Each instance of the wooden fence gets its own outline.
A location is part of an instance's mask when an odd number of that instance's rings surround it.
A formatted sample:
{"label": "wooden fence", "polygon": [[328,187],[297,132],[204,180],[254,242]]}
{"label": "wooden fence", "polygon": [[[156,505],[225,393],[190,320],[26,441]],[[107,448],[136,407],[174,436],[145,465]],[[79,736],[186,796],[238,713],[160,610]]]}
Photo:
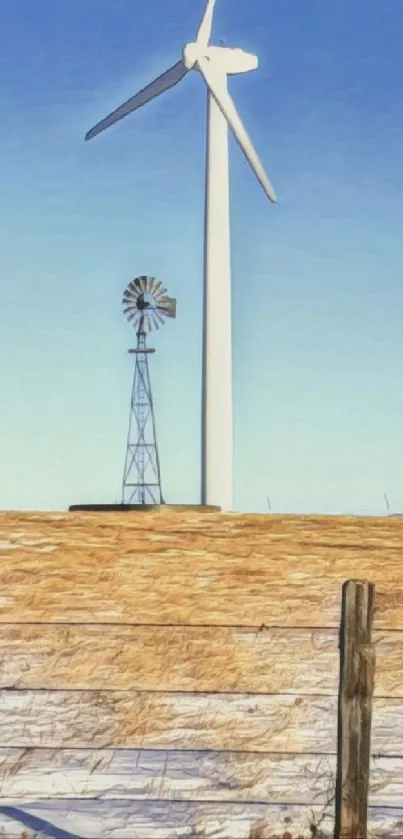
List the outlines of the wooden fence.
{"label": "wooden fence", "polygon": [[[373,638],[376,658],[368,812],[368,836],[400,839],[403,834],[403,521],[394,519],[351,519],[203,514],[192,513],[171,515],[0,514],[0,836],[20,839],[23,831],[58,839],[267,839],[274,837],[332,837],[335,827],[341,586],[348,578],[370,579],[376,586]],[[351,784],[351,765],[347,761],[343,778]],[[353,759],[366,762],[362,750]]]}

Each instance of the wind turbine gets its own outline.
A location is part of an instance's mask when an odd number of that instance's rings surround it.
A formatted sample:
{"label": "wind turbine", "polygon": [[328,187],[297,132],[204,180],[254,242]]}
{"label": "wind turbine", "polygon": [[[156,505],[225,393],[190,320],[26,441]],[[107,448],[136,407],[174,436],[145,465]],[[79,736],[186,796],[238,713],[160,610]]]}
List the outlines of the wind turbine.
{"label": "wind turbine", "polygon": [[276,195],[228,91],[228,76],[251,71],[258,68],[258,57],[239,49],[210,45],[215,0],[207,0],[205,11],[194,42],[185,45],[181,58],[178,62],[96,125],[88,132],[85,139],[89,140],[124,117],[179,83],[190,70],[198,70],[208,87],[205,194],[203,335],[202,412],[202,504],[218,505],[225,511],[233,508],[233,460],[231,286],[228,136],[228,126],[233,133],[265,193],[272,202],[276,202]]}

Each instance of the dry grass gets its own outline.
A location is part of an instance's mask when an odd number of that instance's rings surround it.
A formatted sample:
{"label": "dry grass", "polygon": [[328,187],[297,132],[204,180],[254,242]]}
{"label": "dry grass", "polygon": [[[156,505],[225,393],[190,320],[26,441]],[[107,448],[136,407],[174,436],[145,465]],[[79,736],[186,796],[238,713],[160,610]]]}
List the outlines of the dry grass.
{"label": "dry grass", "polygon": [[345,578],[368,578],[377,585],[378,628],[403,626],[403,566],[401,562],[403,519],[381,518],[317,517],[202,514],[193,511],[184,513],[40,514],[0,513],[0,621],[101,622],[150,624],[239,625],[259,627],[266,623],[282,626],[338,626],[340,586]]}

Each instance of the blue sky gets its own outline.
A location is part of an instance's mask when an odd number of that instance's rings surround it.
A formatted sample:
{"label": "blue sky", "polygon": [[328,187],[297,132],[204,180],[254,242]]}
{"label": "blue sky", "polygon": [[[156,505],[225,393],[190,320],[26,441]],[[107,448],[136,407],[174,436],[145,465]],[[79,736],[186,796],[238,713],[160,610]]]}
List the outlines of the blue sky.
{"label": "blue sky", "polygon": [[[134,338],[120,311],[121,292],[132,277],[145,272],[159,277],[178,300],[178,318],[156,334],[152,371],[165,498],[173,502],[198,502],[199,480],[202,242],[205,95],[201,79],[194,73],[173,91],[86,145],[83,140],[86,129],[176,60],[185,41],[192,40],[202,13],[202,2],[185,0],[68,0],[15,0],[3,4],[0,13],[0,185],[1,353],[0,508],[65,509],[70,503],[118,501],[124,460],[132,370],[127,350]],[[274,512],[384,513],[383,490],[387,491],[392,508],[403,509],[402,379],[403,321],[403,145],[403,4],[397,0],[218,0],[213,38],[258,53],[260,70],[231,80],[231,91],[277,191],[280,204],[269,205],[234,141],[231,146],[235,451],[235,500],[238,510],[265,511],[269,494]]]}

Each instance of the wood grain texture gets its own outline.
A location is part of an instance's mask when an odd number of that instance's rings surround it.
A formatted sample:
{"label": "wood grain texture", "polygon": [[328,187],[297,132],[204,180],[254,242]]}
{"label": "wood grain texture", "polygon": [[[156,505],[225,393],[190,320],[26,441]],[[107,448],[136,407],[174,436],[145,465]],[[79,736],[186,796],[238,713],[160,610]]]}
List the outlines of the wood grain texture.
{"label": "wood grain texture", "polygon": [[[166,799],[223,802],[227,801],[290,804],[325,804],[333,799],[336,773],[336,755],[274,754],[238,752],[88,749],[35,749],[1,748],[0,753],[0,807],[2,799],[13,799],[22,801],[54,798],[145,799]],[[371,759],[369,804],[373,806],[400,807],[403,800],[403,758],[376,758]]]}
{"label": "wood grain texture", "polygon": [[336,725],[337,697],[267,696],[230,694],[200,694],[143,692],[11,691],[0,691],[0,746],[110,747],[231,750],[313,752],[336,752]]}
{"label": "wood grain texture", "polygon": [[[336,630],[272,629],[243,629],[216,627],[138,627],[99,625],[16,625],[2,624],[0,628],[0,687],[66,689],[73,686],[78,689],[120,689],[190,691],[277,693],[292,692],[336,694],[338,685],[338,639]],[[379,689],[385,694],[396,690],[396,683],[400,682],[403,696],[403,674],[393,666],[400,657],[403,661],[403,633],[390,633],[380,644],[389,654],[380,658],[386,665],[379,678]]]}
{"label": "wood grain texture", "polygon": [[[0,746],[39,746],[117,748],[205,749],[243,751],[303,753],[307,752],[336,753],[337,697],[315,697],[295,695],[270,696],[227,694],[191,694],[140,692],[12,691],[2,690],[0,694]],[[374,700],[372,746],[374,754],[403,756],[403,700],[380,699]]]}
{"label": "wood grain texture", "polygon": [[[39,831],[50,839],[61,837],[65,839],[171,839],[258,839],[283,839],[286,830],[293,839],[311,839],[315,835],[321,839],[331,839],[334,825],[333,807],[320,805],[309,807],[303,805],[287,806],[256,804],[223,804],[168,801],[133,801],[55,800],[47,802],[31,802],[22,809],[20,802],[12,800],[0,807],[0,836],[5,835],[10,839],[21,839],[21,831],[24,827]],[[370,808],[368,816],[368,823],[371,839],[401,839],[403,823],[403,809],[385,808]],[[314,825],[318,831],[313,832]]]}
{"label": "wood grain texture", "polygon": [[[335,695],[338,689],[339,659],[337,630],[272,628],[176,627],[141,627],[98,625],[24,625],[0,624],[0,688],[11,687],[45,689],[119,689],[180,691],[278,693],[301,693],[315,695]],[[377,658],[375,696],[403,697],[403,632],[383,631],[373,634]]]}
{"label": "wood grain texture", "polygon": [[339,703],[338,766],[336,789],[336,827],[335,836],[340,837],[367,837],[367,820],[371,750],[371,726],[375,668],[375,657],[372,638],[373,611],[375,590],[373,585],[365,581],[349,580],[343,585],[342,604],[342,619],[340,635],[340,680]]}
{"label": "wood grain texture", "polygon": [[[0,799],[9,798],[21,799],[76,798],[135,799],[140,798],[159,799],[287,803],[321,804],[327,802],[333,793],[335,773],[335,756],[301,755],[277,755],[204,751],[110,750],[0,749]],[[376,778],[385,780],[385,772],[376,770]],[[390,803],[390,795],[385,795],[385,800],[377,803]]]}
{"label": "wood grain texture", "polygon": [[337,627],[340,619],[340,585],[346,578],[366,577],[377,586],[375,629],[403,628],[403,565],[401,561],[403,519],[384,518],[380,519],[206,514],[192,513],[88,514],[0,514],[1,561],[0,566],[0,621],[91,622],[252,626],[263,625]]}

